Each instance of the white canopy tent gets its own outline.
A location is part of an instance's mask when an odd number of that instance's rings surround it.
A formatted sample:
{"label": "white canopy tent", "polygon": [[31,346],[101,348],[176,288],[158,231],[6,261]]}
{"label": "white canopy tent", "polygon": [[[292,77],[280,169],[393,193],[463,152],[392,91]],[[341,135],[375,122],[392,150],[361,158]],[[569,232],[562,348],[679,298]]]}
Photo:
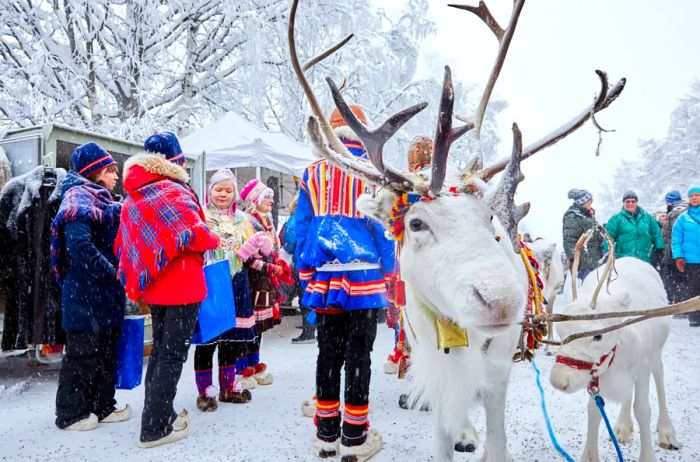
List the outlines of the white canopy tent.
{"label": "white canopy tent", "polygon": [[262,167],[295,176],[301,176],[303,172],[315,159],[310,147],[297,142],[282,133],[265,131],[258,128],[234,112],[229,112],[216,122],[200,129],[181,140],[181,146],[185,154],[195,158],[205,153],[206,170],[213,170],[226,167],[232,168],[249,167]]}

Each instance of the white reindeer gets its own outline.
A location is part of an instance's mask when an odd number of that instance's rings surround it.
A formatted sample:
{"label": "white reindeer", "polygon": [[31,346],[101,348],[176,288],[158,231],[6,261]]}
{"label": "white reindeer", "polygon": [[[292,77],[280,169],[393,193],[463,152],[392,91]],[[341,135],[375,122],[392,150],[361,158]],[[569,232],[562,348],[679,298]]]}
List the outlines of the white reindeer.
{"label": "white reindeer", "polygon": [[[474,138],[478,141],[486,108],[525,0],[515,0],[507,29],[501,28],[482,1],[478,7],[459,7],[474,13],[488,25],[500,43],[496,62],[476,113],[464,126],[452,128],[454,95],[450,70],[446,67],[432,162],[430,178],[402,173],[383,163],[383,146],[408,120],[428,105],[422,103],[395,114],[375,130],[370,130],[357,120],[331,79],[326,79],[337,107],[350,128],[359,136],[368,153],[371,163],[356,158],[348,152],[333,132],[303,72],[342,46],[350,37],[310,61],[302,68],[297,55],[294,30],[298,0],[293,0],[288,33],[292,65],[314,113],[307,126],[310,139],[319,154],[336,166],[376,187],[378,193],[365,195],[360,206],[365,214],[386,223],[390,216],[404,227],[400,258],[401,273],[406,283],[407,334],[412,348],[411,369],[415,383],[431,406],[435,421],[436,449],[435,460],[453,461],[454,449],[475,451],[477,439],[469,420],[469,410],[479,398],[486,408],[486,443],[483,461],[502,462],[509,460],[505,429],[505,408],[507,385],[528,294],[528,281],[517,236],[517,223],[527,212],[529,204],[517,207],[513,201],[517,185],[522,179],[520,161],[553,144],[573,132],[595,113],[606,108],[621,92],[625,83],[624,78],[610,89],[605,73],[596,70],[601,82],[601,91],[591,105],[560,128],[524,149],[518,125],[513,124],[513,149],[511,157],[482,170],[481,156],[477,156],[465,171],[448,175],[447,164],[450,145],[459,137],[474,127]],[[437,347],[436,318],[466,330],[470,345],[465,348],[452,348],[448,354]],[[403,218],[390,213],[405,198],[421,199],[408,207]],[[497,187],[487,183],[496,173],[506,170]]]}
{"label": "white reindeer", "polygon": [[[658,444],[665,449],[677,449],[679,445],[668,413],[663,378],[662,350],[670,331],[670,320],[666,317],[658,317],[600,335],[575,340],[559,348],[555,366],[551,369],[550,381],[557,389],[570,393],[583,389],[595,388],[604,399],[623,403],[615,429],[616,437],[621,444],[628,444],[632,441],[633,426],[631,415],[632,399],[634,394],[634,411],[640,432],[640,462],[652,462],[656,460],[651,439],[649,393],[650,377],[653,373],[659,404],[659,416],[657,426]],[[585,279],[580,289],[579,298],[568,305],[565,314],[576,314],[636,310],[660,307],[668,303],[662,280],[652,266],[638,259],[627,257],[614,261],[618,277],[608,285],[608,291],[601,291],[595,303],[595,312],[591,307],[594,293],[599,285],[594,272]],[[599,462],[598,438],[601,416],[591,395],[588,401],[588,424],[586,444],[580,461]],[[561,339],[575,332],[603,329],[621,321],[612,319],[606,320],[562,322],[556,326]]]}
{"label": "white reindeer", "polygon": [[[544,284],[543,293],[546,303],[545,307],[547,314],[553,313],[556,297],[562,291],[564,284],[564,265],[557,247],[556,243],[552,243],[542,238],[536,238],[529,246],[532,251],[533,255],[540,265],[539,272]],[[552,345],[545,345],[544,353],[549,356],[553,354],[553,350]],[[548,336],[547,340],[554,340],[552,324],[548,325]]]}

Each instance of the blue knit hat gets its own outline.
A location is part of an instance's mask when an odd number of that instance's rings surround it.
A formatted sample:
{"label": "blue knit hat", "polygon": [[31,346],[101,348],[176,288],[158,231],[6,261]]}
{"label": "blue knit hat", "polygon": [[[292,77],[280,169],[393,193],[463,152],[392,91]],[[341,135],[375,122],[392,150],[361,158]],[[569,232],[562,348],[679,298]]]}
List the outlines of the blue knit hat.
{"label": "blue knit hat", "polygon": [[161,132],[153,135],[147,138],[144,143],[144,148],[146,152],[163,154],[166,158],[168,160],[179,165],[184,165],[186,161],[185,155],[183,153],[177,138],[172,132]]}
{"label": "blue knit hat", "polygon": [[568,198],[574,200],[574,204],[579,205],[583,205],[592,199],[592,195],[589,191],[582,189],[573,189],[568,192]]}
{"label": "blue knit hat", "polygon": [[681,195],[679,191],[674,190],[666,194],[665,199],[666,204],[670,205],[674,205],[682,201],[682,199]]}
{"label": "blue knit hat", "polygon": [[118,165],[113,157],[102,147],[95,143],[87,143],[76,148],[71,155],[71,159],[72,169],[82,176],[87,178],[104,169],[112,165]]}
{"label": "blue knit hat", "polygon": [[694,193],[700,193],[700,187],[696,186],[692,187],[688,190],[688,196],[689,196]]}

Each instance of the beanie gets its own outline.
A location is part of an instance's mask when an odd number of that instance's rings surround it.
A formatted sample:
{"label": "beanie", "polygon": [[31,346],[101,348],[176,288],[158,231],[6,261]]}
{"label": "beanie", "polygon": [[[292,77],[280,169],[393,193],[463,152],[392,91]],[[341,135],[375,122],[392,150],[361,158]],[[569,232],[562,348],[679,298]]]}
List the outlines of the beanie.
{"label": "beanie", "polygon": [[152,153],[163,154],[168,161],[184,166],[186,160],[176,136],[170,132],[163,132],[161,133],[157,133],[147,138],[144,143],[144,148],[146,152]]}
{"label": "beanie", "polygon": [[252,179],[244,186],[240,193],[241,200],[243,200],[247,207],[256,206],[260,204],[265,197],[274,197],[274,193],[272,189],[268,187],[259,180],[257,179]]}
{"label": "beanie", "polygon": [[583,205],[592,199],[592,194],[588,191],[584,189],[573,189],[568,192],[568,198],[574,200],[574,204],[579,205]]}
{"label": "beanie", "polygon": [[694,186],[695,187],[691,187],[688,191],[688,196],[695,193],[700,193],[700,187]]}
{"label": "beanie", "polygon": [[433,149],[433,141],[426,136],[422,135],[413,139],[409,148],[408,157],[408,168],[410,172],[417,172],[431,165]]}
{"label": "beanie", "polygon": [[625,192],[623,196],[623,202],[629,199],[639,200],[637,194],[633,191],[629,190]]}
{"label": "beanie", "polygon": [[[330,124],[333,129],[343,126],[347,126],[346,122],[337,108],[335,108],[332,113],[330,119]],[[358,105],[354,104],[350,104],[349,106],[352,112],[359,120],[363,125],[367,124],[366,116],[362,109]]]}
{"label": "beanie", "polygon": [[88,143],[80,146],[73,151],[71,155],[71,162],[73,170],[83,177],[89,177],[102,170],[112,165],[118,165],[113,158],[104,148],[95,143]]}
{"label": "beanie", "polygon": [[230,179],[233,183],[234,192],[234,196],[233,201],[231,206],[231,210],[235,212],[236,208],[236,202],[239,198],[239,195],[237,185],[237,181],[236,177],[232,171],[228,168],[221,168],[214,173],[208,182],[206,203],[209,204],[211,197],[211,192],[213,188],[216,184]]}
{"label": "beanie", "polygon": [[682,200],[682,199],[681,195],[679,191],[674,190],[666,194],[665,199],[665,203],[668,205],[674,205]]}

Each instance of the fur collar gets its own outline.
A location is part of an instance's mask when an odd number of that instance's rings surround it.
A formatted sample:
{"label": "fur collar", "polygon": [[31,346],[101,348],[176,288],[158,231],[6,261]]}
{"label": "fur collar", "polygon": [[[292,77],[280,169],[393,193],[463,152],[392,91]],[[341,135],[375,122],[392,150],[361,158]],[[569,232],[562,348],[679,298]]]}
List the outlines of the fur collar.
{"label": "fur collar", "polygon": [[167,160],[163,155],[142,153],[129,157],[124,164],[123,178],[127,177],[129,168],[135,165],[139,166],[151,173],[179,181],[186,184],[189,180],[189,176],[183,167]]}

